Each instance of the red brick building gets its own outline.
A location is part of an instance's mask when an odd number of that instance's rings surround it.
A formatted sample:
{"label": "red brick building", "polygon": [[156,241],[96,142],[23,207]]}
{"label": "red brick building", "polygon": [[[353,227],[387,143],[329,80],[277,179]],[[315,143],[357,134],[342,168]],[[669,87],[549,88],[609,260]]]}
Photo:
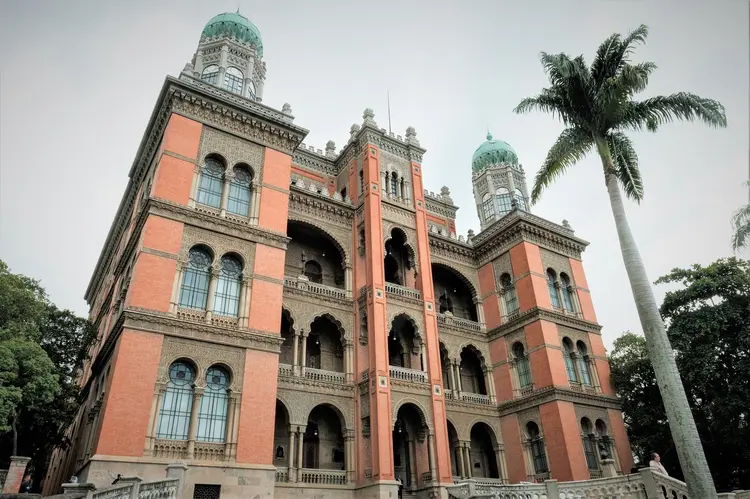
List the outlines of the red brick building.
{"label": "red brick building", "polygon": [[85,401],[69,433],[74,446],[54,454],[45,483],[45,494],[55,493],[71,476],[103,486],[117,473],[158,480],[168,462],[188,463],[186,497],[331,496],[392,497],[400,478],[406,496],[432,497],[459,476],[510,483],[554,478],[563,481],[601,476],[602,452],[612,455],[617,470],[630,471],[632,458],[581,260],[586,243],[569,228],[530,214],[524,171],[512,146],[488,136],[472,157],[472,180],[482,232],[456,236],[454,204],[446,187],[437,195],[423,189],[423,150],[412,127],[401,138],[377,126],[372,110],[365,110],[361,124],[351,125],[349,141],[337,152],[332,141],[321,151],[301,144],[308,131],[296,124],[288,104],[280,111],[261,103],[266,72],[259,30],[240,14],[221,14],[206,24],[194,59],[177,78],[166,78],[129,175],[128,185],[86,294],[100,337],[81,380]]}

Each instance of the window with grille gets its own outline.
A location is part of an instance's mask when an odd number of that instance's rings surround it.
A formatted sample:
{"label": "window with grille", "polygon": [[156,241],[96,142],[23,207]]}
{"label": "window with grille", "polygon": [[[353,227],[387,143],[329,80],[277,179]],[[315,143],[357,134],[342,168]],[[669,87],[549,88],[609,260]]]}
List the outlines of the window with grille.
{"label": "window with grille", "polygon": [[570,287],[570,279],[566,274],[562,273],[560,275],[562,289],[563,303],[565,310],[569,312],[574,312],[572,297]]}
{"label": "window with grille", "polygon": [[221,315],[234,317],[238,315],[241,283],[242,264],[236,256],[226,255],[221,258],[221,266],[214,297],[214,313]]}
{"label": "window with grille", "polygon": [[517,206],[519,210],[527,211],[527,208],[524,196],[521,190],[516,188],[515,193],[515,198],[517,202]]}
{"label": "window with grille", "polygon": [[501,187],[496,190],[496,196],[498,203],[499,214],[501,217],[512,211],[511,195],[509,191],[505,187]]}
{"label": "window with grille", "polygon": [[578,355],[579,368],[581,376],[581,382],[587,385],[591,385],[591,380],[587,358],[587,351],[585,345],[579,341],[577,345]]}
{"label": "window with grille", "polygon": [[549,471],[547,461],[545,449],[543,440],[541,438],[537,438],[531,441],[531,448],[535,472],[536,473],[546,473]]}
{"label": "window with grille", "polygon": [[196,484],[194,488],[193,499],[219,499],[220,495],[221,485],[205,484]]}
{"label": "window with grille", "polygon": [[252,178],[250,174],[245,168],[239,167],[233,169],[234,176],[230,185],[228,194],[227,211],[230,213],[243,216],[249,216],[250,201],[251,195],[251,182]]}
{"label": "window with grille", "polygon": [[243,73],[238,69],[234,67],[228,67],[225,73],[224,82],[224,88],[229,91],[238,94],[242,94],[243,77]]}
{"label": "window with grille", "polygon": [[398,195],[398,179],[395,173],[392,172],[390,175],[390,181],[391,193],[394,197]]}
{"label": "window with grille", "polygon": [[205,309],[207,304],[207,300],[210,277],[210,268],[212,261],[211,255],[205,248],[199,247],[193,247],[189,252],[187,267],[184,272],[183,280],[180,291],[179,305],[183,307],[197,309]]}
{"label": "window with grille", "polygon": [[209,206],[216,208],[220,207],[222,194],[224,166],[216,158],[207,158],[205,164],[201,170],[198,190],[197,195],[197,203]]}
{"label": "window with grille", "polygon": [[563,353],[565,365],[569,381],[572,383],[577,383],[578,381],[574,363],[570,352],[570,348],[564,341],[563,346]]}
{"label": "window with grille", "polygon": [[482,210],[485,221],[489,221],[493,219],[494,215],[494,209],[492,196],[489,194],[485,194],[482,201]]}
{"label": "window with grille", "polygon": [[583,435],[583,442],[584,450],[587,466],[590,470],[594,470],[598,469],[597,446],[593,435]]}
{"label": "window with grille", "polygon": [[519,310],[520,307],[519,302],[514,285],[511,278],[509,274],[502,274],[501,280],[501,284],[504,290],[504,297],[506,308],[508,314],[512,314]]}
{"label": "window with grille", "polygon": [[227,389],[229,385],[229,378],[227,373],[224,369],[217,367],[210,367],[206,375],[206,388],[201,398],[198,415],[198,425],[196,439],[200,441],[221,443],[225,442],[228,401]]}
{"label": "window with grille", "polygon": [[532,383],[530,366],[528,358],[525,353],[525,349],[521,343],[518,342],[513,345],[513,352],[516,363],[516,367],[520,388],[522,389],[530,387]]}
{"label": "window with grille", "polygon": [[192,367],[184,362],[179,361],[172,364],[169,371],[169,380],[163,396],[163,400],[159,415],[159,420],[156,434],[156,438],[178,440],[187,440],[193,397],[193,389],[192,385],[195,379],[195,373]]}
{"label": "window with grille", "polygon": [[214,85],[218,83],[219,67],[216,65],[210,65],[203,69],[201,76],[201,80],[207,83],[214,84]]}
{"label": "window with grille", "polygon": [[560,303],[559,299],[555,285],[556,277],[555,273],[552,269],[548,269],[547,271],[548,289],[552,307],[556,309],[560,309]]}

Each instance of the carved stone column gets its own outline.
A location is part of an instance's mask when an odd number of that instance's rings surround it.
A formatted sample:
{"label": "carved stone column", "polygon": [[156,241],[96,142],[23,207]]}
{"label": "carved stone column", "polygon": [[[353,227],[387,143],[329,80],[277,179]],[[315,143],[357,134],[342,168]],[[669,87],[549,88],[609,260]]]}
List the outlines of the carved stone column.
{"label": "carved stone column", "polygon": [[353,365],[353,342],[347,340],[344,347],[344,356],[345,368],[346,382],[350,383],[354,381]]}
{"label": "carved stone column", "polygon": [[219,275],[220,270],[218,265],[212,265],[210,270],[211,274],[208,291],[206,311],[206,323],[210,324],[212,319],[215,297],[215,292]]}
{"label": "carved stone column", "polygon": [[500,445],[495,445],[494,449],[496,457],[496,461],[498,468],[498,472],[500,477],[503,481],[503,483],[507,483],[508,481],[507,462],[506,464],[504,448]]}
{"label": "carved stone column", "polygon": [[197,192],[201,171],[201,165],[196,165],[194,169],[194,173],[193,180],[191,186],[190,195],[188,205],[190,208],[194,208],[196,204]]}
{"label": "carved stone column", "polygon": [[238,322],[238,326],[242,328],[248,328],[248,315],[247,311],[249,303],[248,291],[249,283],[249,277],[246,272],[243,271],[241,275],[241,288],[239,301]]}
{"label": "carved stone column", "polygon": [[201,398],[205,389],[201,387],[195,387],[193,397],[188,435],[187,454],[187,459],[194,459],[195,442],[198,428],[198,416]]}
{"label": "carved stone column", "polygon": [[344,275],[346,295],[348,298],[352,298],[352,266],[348,263],[344,263]]}
{"label": "carved stone column", "polygon": [[296,471],[294,465],[294,457],[296,453],[295,442],[295,434],[296,432],[291,425],[289,431],[289,442],[287,451],[288,467],[288,482],[296,482]]}
{"label": "carved stone column", "polygon": [[303,459],[304,435],[306,430],[306,426],[299,425],[298,432],[299,436],[298,440],[297,457],[297,478],[298,483],[302,479]]}
{"label": "carved stone column", "polygon": [[483,306],[482,301],[478,297],[474,297],[473,302],[475,305],[478,322],[479,322],[482,327],[486,325]]}
{"label": "carved stone column", "polygon": [[454,393],[454,397],[456,397],[457,399],[458,394],[458,390],[457,386],[454,366],[455,362],[449,358],[450,387],[451,389]]}
{"label": "carved stone column", "polygon": [[300,375],[304,377],[306,371],[305,366],[306,368],[306,343],[309,333],[303,329],[301,331],[301,348],[300,371]]}
{"label": "carved stone column", "polygon": [[520,396],[520,381],[517,370],[517,363],[515,359],[511,358],[509,362],[510,366],[510,376],[513,394],[515,398]]}
{"label": "carved stone column", "polygon": [[300,335],[298,331],[293,330],[293,373],[296,377],[300,374],[299,365],[299,339]]}
{"label": "carved stone column", "polygon": [[456,451],[458,455],[458,461],[457,466],[458,464],[457,474],[462,478],[466,478],[466,468],[462,442],[458,442]]}
{"label": "carved stone column", "polygon": [[219,64],[219,73],[217,79],[216,86],[224,89],[224,79],[226,71],[227,66],[228,52],[228,45],[222,45],[221,50]]}
{"label": "carved stone column", "polygon": [[501,319],[501,323],[506,323],[508,320],[508,312],[506,304],[505,295],[508,291],[505,289],[501,289],[500,292],[500,299],[499,299]]}
{"label": "carved stone column", "polygon": [[463,450],[465,454],[466,472],[466,478],[472,478],[473,476],[472,464],[471,453],[470,442],[464,442]]}
{"label": "carved stone column", "polygon": [[227,170],[224,175],[223,182],[222,192],[220,204],[220,216],[225,218],[228,201],[228,197],[231,184],[234,177],[234,172],[230,170]]}
{"label": "carved stone column", "polygon": [[421,369],[423,372],[427,372],[427,358],[425,344],[423,341],[421,344],[420,342],[420,353],[421,365]]}
{"label": "carved stone column", "polygon": [[229,389],[228,398],[227,421],[225,431],[225,461],[229,461],[231,454],[231,450],[233,442],[233,431],[236,400],[236,396]]}
{"label": "carved stone column", "polygon": [[411,200],[411,185],[409,181],[405,180],[404,181],[403,189],[404,191],[404,201],[408,204]]}
{"label": "carved stone column", "polygon": [[387,173],[384,171],[380,171],[381,181],[381,192],[385,194],[386,192],[387,194]]}
{"label": "carved stone column", "polygon": [[438,480],[436,469],[436,463],[434,443],[434,436],[431,431],[428,435],[428,450],[429,466],[431,477],[431,481],[434,482]]}
{"label": "carved stone column", "polygon": [[462,382],[460,368],[460,359],[458,360],[454,360],[453,363],[456,373],[457,382],[458,398],[461,398],[462,391]]}
{"label": "carved stone column", "polygon": [[169,313],[175,313],[179,305],[180,291],[185,269],[189,263],[185,261],[178,261],[175,274],[175,279],[173,284],[172,295],[171,294]]}
{"label": "carved stone column", "polygon": [[485,382],[488,396],[491,402],[496,402],[496,396],[495,392],[494,381],[491,368],[485,367],[484,366],[483,371],[485,378]]}
{"label": "carved stone column", "polygon": [[159,415],[163,400],[163,396],[166,389],[166,383],[157,383],[154,392],[154,398],[152,404],[151,416],[149,421],[149,425],[147,431],[147,445],[145,451],[146,455],[153,455],[154,442],[156,438],[156,434],[158,431],[158,427]]}
{"label": "carved stone column", "polygon": [[356,481],[355,470],[354,441],[354,430],[346,430],[345,435],[345,466],[347,473],[347,483],[353,483]]}
{"label": "carved stone column", "polygon": [[260,201],[260,193],[261,187],[260,182],[254,181],[251,186],[251,193],[250,222],[253,226],[258,224]]}

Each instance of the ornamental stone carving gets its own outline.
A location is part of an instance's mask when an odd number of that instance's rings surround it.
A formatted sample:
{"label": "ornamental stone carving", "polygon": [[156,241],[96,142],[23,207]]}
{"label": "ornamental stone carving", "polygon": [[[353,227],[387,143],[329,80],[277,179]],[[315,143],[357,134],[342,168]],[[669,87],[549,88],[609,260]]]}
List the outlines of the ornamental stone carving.
{"label": "ornamental stone carving", "polygon": [[315,407],[322,405],[326,405],[332,408],[338,414],[341,419],[342,431],[354,429],[353,423],[354,415],[354,400],[352,396],[344,396],[329,394],[321,397],[321,393],[313,392],[308,388],[307,390],[291,390],[285,387],[279,387],[277,393],[277,397],[284,405],[289,413],[291,425],[307,425],[309,415]]}
{"label": "ornamental stone carving", "polygon": [[423,339],[425,330],[424,323],[424,316],[423,311],[407,307],[400,303],[395,303],[392,301],[388,301],[386,306],[388,321],[386,326],[390,329],[396,317],[400,315],[405,315],[412,324],[415,329],[415,336]]}
{"label": "ornamental stone carving", "polygon": [[392,425],[394,428],[398,417],[398,412],[401,407],[407,404],[413,404],[418,410],[421,422],[422,425],[432,431],[434,428],[433,414],[426,409],[430,406],[429,391],[425,396],[416,396],[409,394],[395,392],[391,392],[392,419]]}
{"label": "ornamental stone carving", "polygon": [[333,304],[307,296],[300,298],[285,296],[283,306],[293,319],[293,327],[295,331],[305,330],[309,332],[312,324],[318,317],[326,317],[338,327],[342,341],[353,341],[354,319],[351,304],[334,307]]}
{"label": "ornamental stone carving", "polygon": [[243,163],[251,167],[253,171],[253,179],[262,179],[263,160],[264,156],[263,147],[210,127],[204,125],[201,135],[198,158],[201,165],[205,162],[206,157],[210,154],[217,154],[225,159],[227,171],[231,172],[233,167],[238,164]]}
{"label": "ornamental stone carving", "polygon": [[213,261],[215,265],[220,261],[222,256],[229,253],[237,254],[242,260],[244,270],[247,274],[253,268],[256,244],[254,243],[234,238],[193,226],[184,226],[183,235],[179,258],[180,262],[187,262],[189,249],[196,245],[203,245],[209,248],[213,254]]}
{"label": "ornamental stone carving", "polygon": [[219,365],[228,369],[230,373],[230,389],[235,392],[241,392],[243,388],[245,349],[231,347],[172,337],[165,337],[162,348],[162,353],[157,376],[157,383],[167,383],[169,379],[169,366],[175,361],[182,358],[190,360],[195,366],[197,370],[195,384],[199,387],[205,387],[205,378],[206,372],[211,366]]}
{"label": "ornamental stone carving", "polygon": [[563,255],[541,247],[540,252],[543,268],[545,271],[549,268],[554,270],[558,278],[561,273],[566,273],[570,279],[572,285],[573,283],[573,277],[569,257]]}

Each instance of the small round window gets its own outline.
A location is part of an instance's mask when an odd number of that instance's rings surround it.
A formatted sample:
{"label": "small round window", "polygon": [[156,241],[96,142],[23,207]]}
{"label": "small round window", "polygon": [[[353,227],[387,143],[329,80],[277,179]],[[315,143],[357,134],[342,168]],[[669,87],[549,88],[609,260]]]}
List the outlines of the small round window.
{"label": "small round window", "polygon": [[183,386],[192,383],[195,378],[193,368],[186,363],[182,362],[175,362],[170,368],[169,378],[172,383],[177,386]]}

